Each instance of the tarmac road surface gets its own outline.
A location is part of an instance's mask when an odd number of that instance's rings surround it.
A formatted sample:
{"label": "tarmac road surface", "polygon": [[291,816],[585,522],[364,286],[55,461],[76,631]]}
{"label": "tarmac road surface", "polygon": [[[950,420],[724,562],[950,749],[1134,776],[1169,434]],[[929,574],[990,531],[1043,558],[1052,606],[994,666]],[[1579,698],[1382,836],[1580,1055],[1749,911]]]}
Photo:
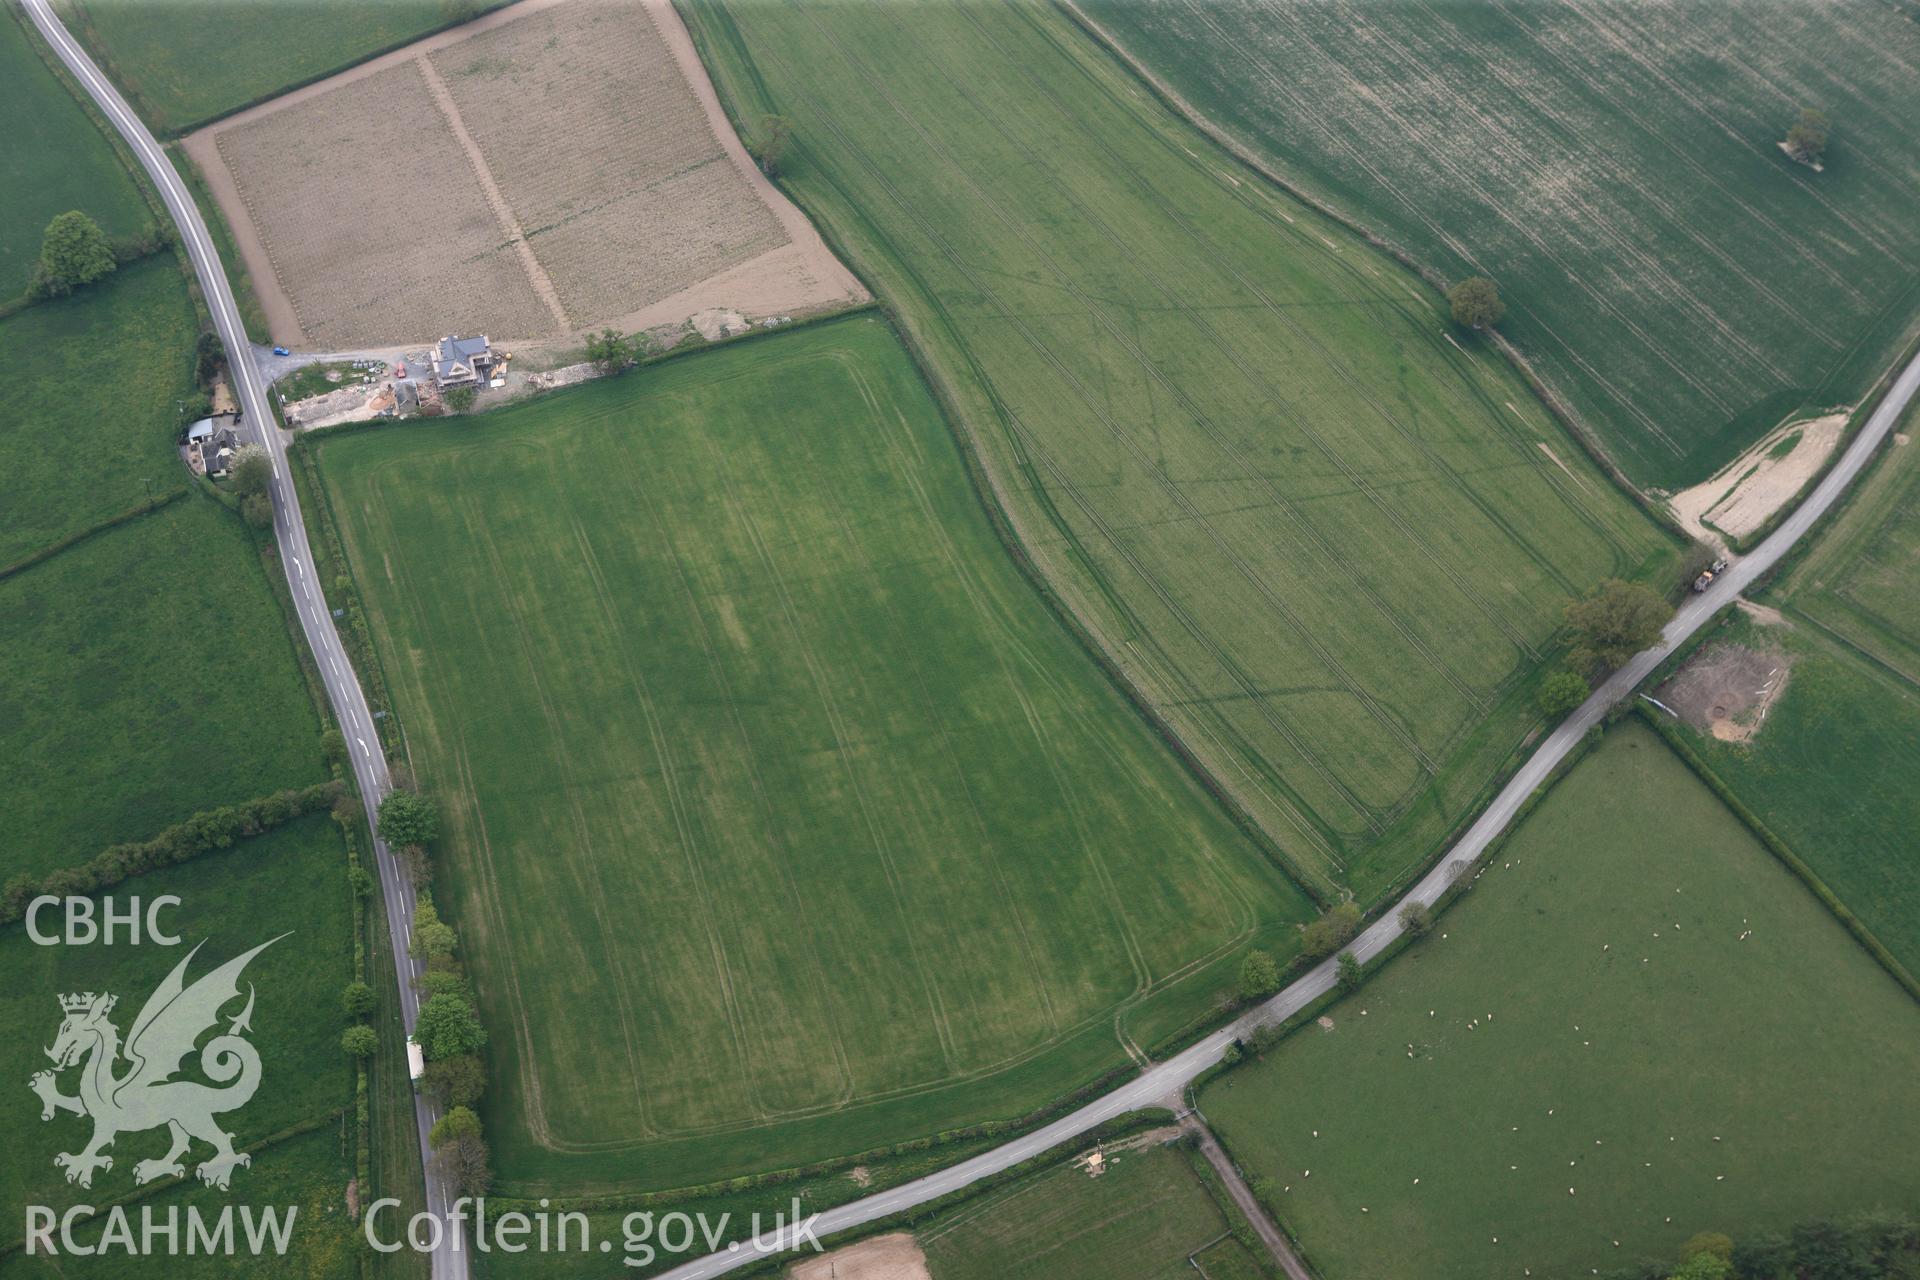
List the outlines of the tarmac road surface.
{"label": "tarmac road surface", "polygon": [[[284,439],[268,407],[266,380],[257,367],[226,274],[196,205],[157,141],[42,0],[23,0],[27,13],[59,57],[128,144],[160,192],[190,258],[225,349],[242,415],[242,430],[267,450],[273,466],[272,497],[275,533],[298,618],[344,736],[359,790],[371,814],[392,787],[370,711],[315,578],[317,573],[289,471]],[[408,956],[413,889],[407,869],[376,836],[372,841],[397,972],[404,1025],[411,1034],[420,1002],[412,982],[423,968]],[[445,1219],[448,1189],[434,1174],[428,1133],[439,1114],[423,1095],[416,1100],[416,1127],[426,1178],[427,1206]],[[431,1259],[433,1280],[467,1280],[468,1258],[458,1225],[449,1220]],[[385,1239],[404,1228],[391,1214],[381,1224]]]}

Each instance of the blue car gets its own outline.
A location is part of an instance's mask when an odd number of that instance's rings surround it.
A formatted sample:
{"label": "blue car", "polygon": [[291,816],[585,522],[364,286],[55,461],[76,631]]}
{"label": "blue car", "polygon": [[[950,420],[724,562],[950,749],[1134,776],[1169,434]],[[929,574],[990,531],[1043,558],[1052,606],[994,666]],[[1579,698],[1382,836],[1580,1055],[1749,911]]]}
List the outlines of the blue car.
{"label": "blue car", "polygon": [[289,349],[283,346],[275,346],[271,349],[274,356],[286,356],[290,354]]}

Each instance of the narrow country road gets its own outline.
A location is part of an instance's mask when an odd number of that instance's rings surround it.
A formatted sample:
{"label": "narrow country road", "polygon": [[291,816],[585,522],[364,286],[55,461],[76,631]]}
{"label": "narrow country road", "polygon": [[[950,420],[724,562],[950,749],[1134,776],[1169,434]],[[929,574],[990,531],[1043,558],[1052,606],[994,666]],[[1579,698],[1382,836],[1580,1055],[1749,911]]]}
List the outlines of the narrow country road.
{"label": "narrow country road", "polygon": [[[223,267],[200,213],[161,146],[52,12],[46,0],[23,0],[28,15],[56,53],[128,144],[155,185],[179,231],[226,352],[246,430],[272,458],[274,529],[299,620],[347,744],[355,776],[370,815],[392,786],[369,709],[321,593],[282,437],[266,401],[266,382],[257,366]],[[415,1023],[419,1001],[412,982],[422,968],[408,956],[413,889],[408,872],[377,837],[373,837],[374,861],[382,886],[388,930],[396,962],[403,1019],[409,1034]],[[438,1114],[423,1096],[416,1102],[416,1120],[429,1208],[444,1219],[449,1202],[446,1187],[434,1176],[427,1135]],[[468,1259],[457,1226],[449,1222],[432,1257],[433,1280],[466,1280]],[[405,1064],[388,1062],[381,1069],[400,1070]]]}
{"label": "narrow country road", "polygon": [[[1920,354],[1901,371],[1877,410],[1815,489],[1760,547],[1722,573],[1705,593],[1690,596],[1665,629],[1660,643],[1633,658],[1549,735],[1467,831],[1420,882],[1347,947],[1364,963],[1379,955],[1401,932],[1397,914],[1409,902],[1432,905],[1450,885],[1450,864],[1475,860],[1510,823],[1517,811],[1609,709],[1632,692],[1664,659],[1780,560],[1857,479],[1920,387]],[[874,1222],[945,1195],[1021,1163],[1127,1112],[1161,1105],[1178,1111],[1185,1086],[1219,1061],[1227,1046],[1261,1024],[1283,1022],[1335,987],[1335,961],[1330,957],[1267,1001],[1168,1060],[1149,1067],[1108,1094],[1024,1136],[918,1180],[823,1212],[808,1228],[819,1239]],[[658,1280],[707,1280],[793,1246],[797,1234],[790,1226],[662,1273]]]}

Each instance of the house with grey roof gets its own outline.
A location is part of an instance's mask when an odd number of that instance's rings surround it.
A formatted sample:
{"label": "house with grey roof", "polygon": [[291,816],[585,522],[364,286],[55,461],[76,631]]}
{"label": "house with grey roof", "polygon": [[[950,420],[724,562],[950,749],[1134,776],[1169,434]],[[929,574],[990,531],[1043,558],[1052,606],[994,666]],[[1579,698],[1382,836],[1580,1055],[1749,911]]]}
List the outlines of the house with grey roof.
{"label": "house with grey roof", "polygon": [[488,338],[484,335],[473,337],[451,335],[441,339],[435,349],[432,362],[434,381],[440,389],[485,385],[490,378],[495,363]]}

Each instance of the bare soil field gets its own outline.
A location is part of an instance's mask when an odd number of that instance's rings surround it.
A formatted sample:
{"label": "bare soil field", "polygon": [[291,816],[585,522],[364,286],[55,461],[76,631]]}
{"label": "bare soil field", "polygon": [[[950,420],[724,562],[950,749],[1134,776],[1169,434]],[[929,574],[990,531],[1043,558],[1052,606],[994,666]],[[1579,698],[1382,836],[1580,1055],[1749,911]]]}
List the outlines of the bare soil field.
{"label": "bare soil field", "polygon": [[810,310],[865,298],[862,287],[748,158],[719,107],[678,18],[664,0],[621,6],[602,0],[526,0],[225,120],[185,140],[232,224],[277,342],[341,349],[471,330],[508,340],[556,337],[609,323],[628,330],[678,324],[698,311],[725,305],[753,317]]}
{"label": "bare soil field", "polygon": [[1678,521],[1694,536],[1712,544],[1720,544],[1719,533],[1741,540],[1758,531],[1814,479],[1841,440],[1849,415],[1843,411],[1782,425],[1703,482],[1673,495],[1668,502]]}
{"label": "bare soil field", "polygon": [[930,1280],[924,1253],[912,1234],[900,1232],[870,1238],[795,1264],[788,1271],[789,1280]]}
{"label": "bare soil field", "polygon": [[1769,713],[1787,686],[1791,661],[1779,650],[1763,651],[1738,644],[1720,643],[1703,648],[1654,694],[1687,724],[1724,742],[1747,742],[1762,730]]}

